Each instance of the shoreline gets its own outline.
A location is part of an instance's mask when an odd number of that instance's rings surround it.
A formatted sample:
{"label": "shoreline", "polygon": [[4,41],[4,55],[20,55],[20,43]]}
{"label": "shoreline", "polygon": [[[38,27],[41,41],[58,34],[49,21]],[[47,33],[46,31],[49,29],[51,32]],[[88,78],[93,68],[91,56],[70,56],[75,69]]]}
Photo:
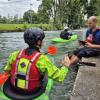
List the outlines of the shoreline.
{"label": "shoreline", "polygon": [[[0,33],[4,33],[17,32],[23,32],[27,29],[23,29],[19,28],[18,29],[12,30],[0,30]],[[70,31],[75,32],[82,33],[83,31],[83,29],[74,29],[76,30],[72,30]],[[46,31],[63,31],[61,30],[43,30]]]}
{"label": "shoreline", "polygon": [[38,27],[46,31],[47,30],[52,30],[52,26],[49,24],[29,24],[23,23],[25,24],[0,24],[0,33],[11,32],[24,32],[25,30],[26,29],[32,27]]}
{"label": "shoreline", "polygon": [[16,32],[24,32],[24,30],[0,30],[0,33],[5,33]]}
{"label": "shoreline", "polygon": [[99,57],[95,57],[85,58],[82,59],[83,62],[91,62],[89,63],[94,62],[96,63],[96,66],[95,67],[91,66],[84,65],[80,67],[79,68],[76,78],[73,88],[73,91],[72,91],[70,100],[100,100],[100,91],[99,86],[100,88],[99,84],[100,86],[100,77],[99,79],[100,75],[100,70],[99,66],[100,68],[99,64],[100,60],[100,55]]}

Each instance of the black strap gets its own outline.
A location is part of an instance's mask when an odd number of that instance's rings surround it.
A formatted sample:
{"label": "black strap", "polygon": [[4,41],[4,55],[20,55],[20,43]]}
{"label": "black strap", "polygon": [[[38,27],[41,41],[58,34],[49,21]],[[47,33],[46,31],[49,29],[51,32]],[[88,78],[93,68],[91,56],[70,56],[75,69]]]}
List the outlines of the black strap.
{"label": "black strap", "polygon": [[36,90],[29,93],[24,93],[26,92],[22,93],[24,92],[20,90],[16,90],[16,87],[12,86],[10,81],[11,81],[10,77],[5,83],[3,87],[3,91],[6,96],[13,100],[32,100],[40,96],[40,94],[41,96],[43,92],[44,93],[48,82],[47,78],[43,78],[46,80],[42,81],[45,83],[41,83],[44,85],[41,87],[40,87]]}
{"label": "black strap", "polygon": [[79,62],[79,64],[90,66],[96,67],[96,63],[92,62]]}
{"label": "black strap", "polygon": [[26,75],[17,74],[16,78],[17,76],[17,80],[18,79],[26,80]]}

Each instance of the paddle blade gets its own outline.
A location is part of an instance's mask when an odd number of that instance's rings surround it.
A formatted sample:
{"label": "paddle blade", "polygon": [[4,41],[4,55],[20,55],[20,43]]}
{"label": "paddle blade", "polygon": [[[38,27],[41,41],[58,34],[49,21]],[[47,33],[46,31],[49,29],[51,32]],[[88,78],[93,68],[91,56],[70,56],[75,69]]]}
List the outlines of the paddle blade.
{"label": "paddle blade", "polygon": [[57,48],[54,46],[49,46],[47,49],[47,53],[51,55],[55,55],[57,52]]}
{"label": "paddle blade", "polygon": [[4,84],[8,78],[9,76],[9,74],[7,73],[0,73],[0,86]]}

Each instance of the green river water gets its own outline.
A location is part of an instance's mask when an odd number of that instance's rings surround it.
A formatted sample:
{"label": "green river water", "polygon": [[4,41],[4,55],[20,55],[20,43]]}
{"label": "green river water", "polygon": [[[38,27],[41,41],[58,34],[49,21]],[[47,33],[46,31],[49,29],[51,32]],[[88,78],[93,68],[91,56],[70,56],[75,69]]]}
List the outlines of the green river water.
{"label": "green river water", "polygon": [[[11,52],[16,51],[14,50],[19,50],[20,48],[20,50],[25,47],[26,47],[28,46],[24,43],[23,36],[23,32],[15,32],[13,33],[0,33],[0,66],[2,66],[6,63],[7,59],[7,58]],[[50,94],[50,100],[69,100],[73,86],[75,79],[77,72],[76,74],[75,68],[71,68],[70,71],[69,75],[66,78],[64,82],[65,83],[59,83],[55,82],[54,84],[55,84]],[[54,44],[49,41],[50,39],[54,37],[58,37],[60,33],[59,31],[50,31],[46,32],[46,37],[44,41],[44,45],[41,51],[44,52],[45,52],[46,48],[50,45],[55,45],[57,48],[57,55],[53,56],[50,57],[50,59],[54,61],[54,62],[58,67],[62,67],[56,62],[62,61],[61,60],[67,52],[72,51],[77,47],[77,41],[73,41],[67,44]],[[78,34],[79,38],[81,38],[81,33]]]}

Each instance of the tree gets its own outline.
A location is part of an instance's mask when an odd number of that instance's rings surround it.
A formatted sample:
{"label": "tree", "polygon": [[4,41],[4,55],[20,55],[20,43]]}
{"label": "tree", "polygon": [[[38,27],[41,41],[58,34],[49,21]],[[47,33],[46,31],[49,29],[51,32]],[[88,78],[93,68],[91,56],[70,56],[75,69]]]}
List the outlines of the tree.
{"label": "tree", "polygon": [[38,21],[41,23],[49,23],[51,15],[52,1],[53,0],[42,0],[42,4],[39,6],[38,11]]}
{"label": "tree", "polygon": [[68,26],[70,26],[72,28],[76,28],[80,27],[83,19],[82,20],[83,16],[83,4],[82,0],[69,0],[67,4],[68,8],[68,12],[69,10],[68,15]]}
{"label": "tree", "polygon": [[84,16],[87,16],[87,18],[92,15],[96,15],[96,16],[100,15],[100,0],[90,0],[90,3],[89,0],[41,0],[42,2],[40,9],[42,8],[42,10],[40,12],[42,11],[43,13],[43,15],[42,15],[44,20],[45,18],[46,20],[46,16],[44,16],[45,14],[49,16],[48,17],[53,19],[53,26],[55,27],[60,25],[62,26],[67,25],[71,27],[72,28],[76,28],[80,26],[83,26],[84,22]]}
{"label": "tree", "polygon": [[83,12],[84,10],[84,15],[87,15],[87,19],[88,18],[93,15],[97,16],[100,15],[100,10],[99,12],[100,8],[100,0],[82,0],[84,8]]}
{"label": "tree", "polygon": [[0,24],[2,21],[2,16],[0,14]]}
{"label": "tree", "polygon": [[23,18],[19,18],[19,24],[23,24],[24,20],[23,22]]}
{"label": "tree", "polygon": [[93,15],[97,15],[97,6],[98,0],[90,0],[86,6],[85,6],[87,17],[88,18]]}
{"label": "tree", "polygon": [[2,17],[1,23],[5,23],[4,24],[8,22],[7,18],[6,17]]}
{"label": "tree", "polygon": [[37,15],[33,10],[29,10],[24,13],[23,18],[24,22],[31,23],[35,23],[33,24],[37,23],[38,18],[37,20]]}
{"label": "tree", "polygon": [[16,14],[13,19],[13,23],[15,23],[15,24],[19,23],[18,14]]}
{"label": "tree", "polygon": [[[46,13],[50,19],[52,16],[53,20],[53,26],[56,28],[63,26],[67,24],[73,28],[76,24],[80,24],[80,20],[81,21],[83,17],[79,17],[83,15],[81,9],[82,11],[82,4],[81,0],[42,0],[42,2],[40,10],[42,7],[43,12],[44,10],[44,16]],[[45,15],[43,18],[44,19],[46,19]]]}

